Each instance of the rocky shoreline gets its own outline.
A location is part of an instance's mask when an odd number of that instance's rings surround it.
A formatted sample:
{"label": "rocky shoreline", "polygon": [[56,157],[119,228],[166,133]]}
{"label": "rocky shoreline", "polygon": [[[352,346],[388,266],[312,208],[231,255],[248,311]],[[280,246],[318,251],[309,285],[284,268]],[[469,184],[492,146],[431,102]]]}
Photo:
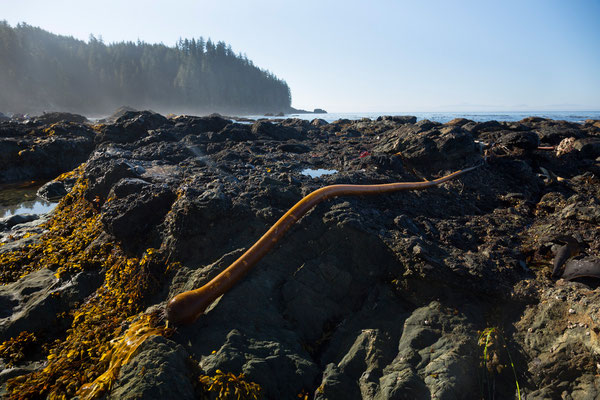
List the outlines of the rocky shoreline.
{"label": "rocky shoreline", "polygon": [[[334,121],[293,119],[239,123],[221,117],[163,116],[155,113],[130,111],[111,122],[96,125],[68,114],[49,114],[26,123],[10,120],[0,121],[0,183],[37,179],[54,179],[42,191],[48,197],[64,196],[55,210],[43,218],[26,221],[0,221],[0,393],[12,399],[62,398],[158,399],[235,398],[396,399],[467,399],[472,398],[583,399],[599,397],[600,271],[600,120],[580,124],[536,118],[513,122],[455,120],[441,124],[408,116]],[[375,184],[430,180],[479,163],[480,167],[432,189],[367,196],[334,198],[318,205],[299,221],[247,276],[193,324],[165,327],[164,306],[173,295],[202,286],[237,258],[302,197],[323,186],[335,184]],[[303,173],[307,168],[337,171],[314,178]],[[124,337],[139,339],[134,349],[126,346]]]}

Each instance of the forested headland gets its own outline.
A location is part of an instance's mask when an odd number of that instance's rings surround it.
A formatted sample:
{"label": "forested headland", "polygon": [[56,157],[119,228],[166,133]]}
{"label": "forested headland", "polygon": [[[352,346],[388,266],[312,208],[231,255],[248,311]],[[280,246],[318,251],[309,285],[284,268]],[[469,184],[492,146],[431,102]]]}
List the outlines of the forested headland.
{"label": "forested headland", "polygon": [[68,111],[91,115],[106,114],[123,105],[162,112],[184,112],[200,114],[214,112],[246,113],[285,112],[291,108],[291,95],[287,83],[268,71],[255,66],[245,55],[234,53],[229,45],[221,41],[215,42],[201,38],[180,40],[174,47],[158,44],[150,44],[140,41],[107,44],[91,35],[88,42],[54,34],[23,23],[12,28],[6,21],[0,21],[0,112],[39,113],[46,111]]}

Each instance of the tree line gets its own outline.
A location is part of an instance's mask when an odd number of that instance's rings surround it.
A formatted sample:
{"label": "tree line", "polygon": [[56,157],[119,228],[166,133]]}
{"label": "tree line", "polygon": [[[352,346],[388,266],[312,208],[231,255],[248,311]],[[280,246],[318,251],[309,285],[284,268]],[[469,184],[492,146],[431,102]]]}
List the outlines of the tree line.
{"label": "tree line", "polygon": [[184,112],[201,114],[210,112],[257,113],[288,111],[291,106],[291,95],[287,83],[268,71],[257,67],[244,55],[234,53],[229,45],[221,41],[215,43],[204,38],[180,40],[175,46],[169,47],[162,44],[150,44],[140,41],[105,44],[102,39],[91,36],[88,42],[54,34],[23,23],[12,27],[5,21],[0,21],[0,112],[38,113],[45,111],[66,111],[95,115],[109,113],[119,106],[126,105],[140,109],[153,109],[160,112]]}

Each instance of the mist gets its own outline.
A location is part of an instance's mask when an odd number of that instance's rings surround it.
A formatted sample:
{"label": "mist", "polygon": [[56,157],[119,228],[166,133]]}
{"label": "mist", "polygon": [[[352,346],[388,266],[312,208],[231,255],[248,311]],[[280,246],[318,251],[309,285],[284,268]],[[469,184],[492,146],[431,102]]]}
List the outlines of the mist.
{"label": "mist", "polygon": [[189,113],[201,115],[216,112],[242,115],[271,112],[286,112],[290,110],[291,96],[288,84],[271,73],[256,66],[245,55],[237,54],[224,42],[215,42],[201,38],[180,40],[174,47],[140,42],[124,42],[107,44],[91,35],[88,42],[64,36],[59,36],[26,24],[19,24],[13,28],[7,22],[1,21],[0,29],[0,112],[38,114],[48,111],[67,111],[92,116],[108,115],[118,107],[125,105],[138,109],[150,109],[163,113]]}

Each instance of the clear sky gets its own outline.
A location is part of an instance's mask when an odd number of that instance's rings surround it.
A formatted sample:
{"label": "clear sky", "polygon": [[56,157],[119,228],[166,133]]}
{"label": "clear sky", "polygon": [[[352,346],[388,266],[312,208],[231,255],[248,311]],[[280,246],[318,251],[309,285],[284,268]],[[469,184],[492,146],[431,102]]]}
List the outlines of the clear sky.
{"label": "clear sky", "polygon": [[294,107],[310,109],[320,107],[332,112],[363,112],[553,110],[600,110],[600,0],[505,0],[501,1],[355,0],[336,1],[320,0],[287,1],[283,0],[172,0],[168,1],[146,0],[1,0],[0,18],[14,25],[23,22],[60,34],[87,40],[90,34],[102,37],[106,43],[127,40],[135,40],[172,45],[180,38],[204,37],[230,44],[235,52],[245,53],[259,67],[270,70],[290,85]]}

